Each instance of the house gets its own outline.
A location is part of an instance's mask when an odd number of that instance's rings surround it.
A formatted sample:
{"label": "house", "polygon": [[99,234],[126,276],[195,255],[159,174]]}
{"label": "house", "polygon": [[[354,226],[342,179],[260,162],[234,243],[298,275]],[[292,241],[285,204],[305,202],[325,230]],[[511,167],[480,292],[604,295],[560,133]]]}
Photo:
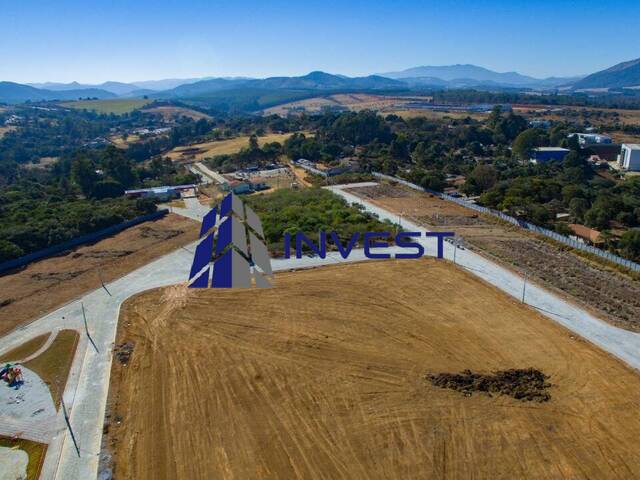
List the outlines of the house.
{"label": "house", "polygon": [[180,197],[182,192],[192,192],[198,187],[192,183],[188,185],[165,186],[146,188],[142,189],[128,190],[125,191],[125,196],[132,198],[136,198],[140,197],[147,198],[155,198],[164,201]]}
{"label": "house", "polygon": [[551,122],[548,120],[533,120],[529,121],[529,127],[532,128],[549,129],[551,126]]}
{"label": "house", "polygon": [[544,163],[549,161],[562,160],[570,151],[569,149],[557,147],[540,147],[532,149],[532,156],[530,159],[530,163]]}
{"label": "house", "polygon": [[621,145],[609,143],[610,144],[592,144],[585,147],[585,151],[592,156],[597,156],[600,160],[607,161],[616,161],[621,151]]}
{"label": "house", "polygon": [[600,134],[590,133],[573,133],[568,135],[568,138],[572,138],[577,136],[579,144],[583,147],[585,146],[597,144],[611,144],[612,140],[610,136]]}
{"label": "house", "polygon": [[620,155],[618,157],[618,163],[623,170],[632,171],[640,171],[640,144],[622,144],[621,149]]}
{"label": "house", "polygon": [[599,245],[604,243],[604,239],[602,237],[601,232],[590,228],[584,225],[578,224],[569,224],[568,227],[572,230],[573,234],[569,236],[577,241],[591,245]]}

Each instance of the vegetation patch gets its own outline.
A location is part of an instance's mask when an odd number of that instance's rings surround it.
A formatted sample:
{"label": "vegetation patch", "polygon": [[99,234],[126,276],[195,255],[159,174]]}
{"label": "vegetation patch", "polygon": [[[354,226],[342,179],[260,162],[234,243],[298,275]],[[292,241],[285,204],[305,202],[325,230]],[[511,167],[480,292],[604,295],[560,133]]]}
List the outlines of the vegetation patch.
{"label": "vegetation patch", "polygon": [[[300,190],[281,189],[269,194],[256,197],[248,197],[246,200],[251,207],[261,218],[269,250],[276,255],[281,255],[285,252],[283,238],[285,232],[295,235],[299,230],[312,240],[317,241],[319,231],[324,230],[337,232],[343,244],[351,238],[354,233],[372,231],[386,231],[395,232],[396,226],[387,221],[382,222],[374,215],[367,212],[362,208],[350,205],[340,197],[327,190],[319,188],[309,188]],[[327,247],[332,247],[329,241]]]}
{"label": "vegetation patch", "polygon": [[77,109],[94,111],[99,113],[120,115],[134,111],[143,107],[151,102],[151,100],[145,99],[132,98],[130,99],[116,99],[94,100],[82,100],[62,103],[61,105],[65,107]]}
{"label": "vegetation patch", "polygon": [[48,385],[57,408],[59,408],[60,402],[60,395],[64,390],[76,349],[79,337],[78,331],[72,330],[61,330],[57,335],[53,342],[46,351],[37,357],[24,364],[25,367],[33,371]]}
{"label": "vegetation patch", "polygon": [[459,391],[470,397],[474,392],[483,392],[493,394],[508,395],[518,400],[544,402],[548,401],[551,397],[547,390],[552,385],[547,382],[549,377],[539,370],[532,368],[526,369],[513,369],[498,371],[492,374],[483,374],[475,373],[470,370],[464,370],[461,374],[449,373],[429,374],[425,377],[434,385],[439,387]]}
{"label": "vegetation patch", "polygon": [[49,333],[37,336],[8,352],[4,354],[0,355],[0,364],[3,364],[7,362],[13,362],[22,360],[28,357],[40,349],[44,345],[50,334]]}
{"label": "vegetation patch", "polygon": [[27,469],[27,475],[26,480],[36,480],[40,477],[40,472],[44,459],[47,448],[47,445],[23,439],[15,439],[3,437],[0,437],[0,447],[13,448],[22,450],[26,452],[29,459]]}

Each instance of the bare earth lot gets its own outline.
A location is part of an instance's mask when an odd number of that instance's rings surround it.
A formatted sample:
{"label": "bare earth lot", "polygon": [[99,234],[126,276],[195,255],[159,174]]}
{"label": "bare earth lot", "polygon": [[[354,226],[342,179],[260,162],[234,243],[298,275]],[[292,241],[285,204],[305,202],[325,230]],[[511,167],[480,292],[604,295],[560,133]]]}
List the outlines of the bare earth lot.
{"label": "bare earth lot", "polygon": [[144,223],[126,230],[114,236],[91,245],[78,248],[63,255],[36,262],[21,270],[0,276],[0,335],[5,333],[22,323],[34,319],[75,298],[81,294],[101,286],[100,276],[104,282],[108,282],[142,266],[155,259],[195,240],[199,230],[196,222],[173,214],[169,214],[160,220]]}
{"label": "bare earth lot", "polygon": [[527,274],[531,278],[545,286],[577,300],[601,318],[625,329],[640,332],[640,281],[631,279],[616,270],[588,260],[561,247],[542,240],[518,227],[481,215],[474,211],[425,193],[421,193],[407,188],[383,183],[375,187],[362,187],[348,190],[390,211],[402,215],[433,230],[453,231],[464,239],[466,245],[491,258]]}
{"label": "bare earth lot", "polygon": [[[467,478],[486,479],[543,478],[637,478],[640,474],[640,450],[636,444],[640,431],[640,377],[615,359],[464,271],[442,261],[427,259],[359,263],[277,274],[276,288],[265,290],[188,290],[182,285],[147,292],[128,301],[122,308],[116,351],[132,351],[113,360],[106,444],[114,455],[116,479],[362,479]],[[471,395],[436,387],[425,377],[431,373],[472,371],[486,373],[504,369],[536,367],[550,377],[549,402],[524,401],[497,394],[475,393]]]}

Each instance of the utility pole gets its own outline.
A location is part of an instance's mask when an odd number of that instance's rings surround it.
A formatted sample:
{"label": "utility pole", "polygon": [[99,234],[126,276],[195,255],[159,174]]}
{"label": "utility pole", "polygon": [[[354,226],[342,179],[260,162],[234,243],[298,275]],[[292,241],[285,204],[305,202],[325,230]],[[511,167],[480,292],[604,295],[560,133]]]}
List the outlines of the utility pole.
{"label": "utility pole", "polygon": [[522,298],[520,302],[525,303],[525,299],[527,282],[527,274],[525,271],[524,278],[522,294]]}
{"label": "utility pole", "polygon": [[79,458],[80,456],[80,450],[75,437],[73,430],[72,430],[67,410],[65,405],[64,400],[61,394],[59,386],[59,380],[56,375],[54,382],[61,406],[62,406],[64,418],[76,451]]}
{"label": "utility pole", "polygon": [[89,332],[88,325],[86,317],[86,315],[84,307],[83,302],[81,302],[81,306],[82,310],[85,332],[88,338],[88,339],[96,351],[98,353],[100,352],[99,351]]}
{"label": "utility pole", "polygon": [[457,238],[458,237],[454,237],[453,242],[454,249],[453,260],[454,266],[456,263],[457,244],[458,243]]}

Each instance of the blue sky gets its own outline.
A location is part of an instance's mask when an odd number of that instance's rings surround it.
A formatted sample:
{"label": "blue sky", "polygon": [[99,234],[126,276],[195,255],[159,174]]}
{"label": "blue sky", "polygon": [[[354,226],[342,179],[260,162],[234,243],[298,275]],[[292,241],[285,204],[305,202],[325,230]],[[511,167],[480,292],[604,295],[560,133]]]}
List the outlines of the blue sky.
{"label": "blue sky", "polygon": [[636,19],[640,18],[640,1],[482,1],[303,1],[169,1],[156,0],[70,1],[3,1],[0,13],[0,79],[20,82],[73,81],[97,83],[107,80],[127,81],[208,76],[244,76],[299,75],[318,70],[349,75],[363,75],[423,65],[471,63],[500,71],[513,70],[536,77],[573,75],[588,73],[640,56]]}

